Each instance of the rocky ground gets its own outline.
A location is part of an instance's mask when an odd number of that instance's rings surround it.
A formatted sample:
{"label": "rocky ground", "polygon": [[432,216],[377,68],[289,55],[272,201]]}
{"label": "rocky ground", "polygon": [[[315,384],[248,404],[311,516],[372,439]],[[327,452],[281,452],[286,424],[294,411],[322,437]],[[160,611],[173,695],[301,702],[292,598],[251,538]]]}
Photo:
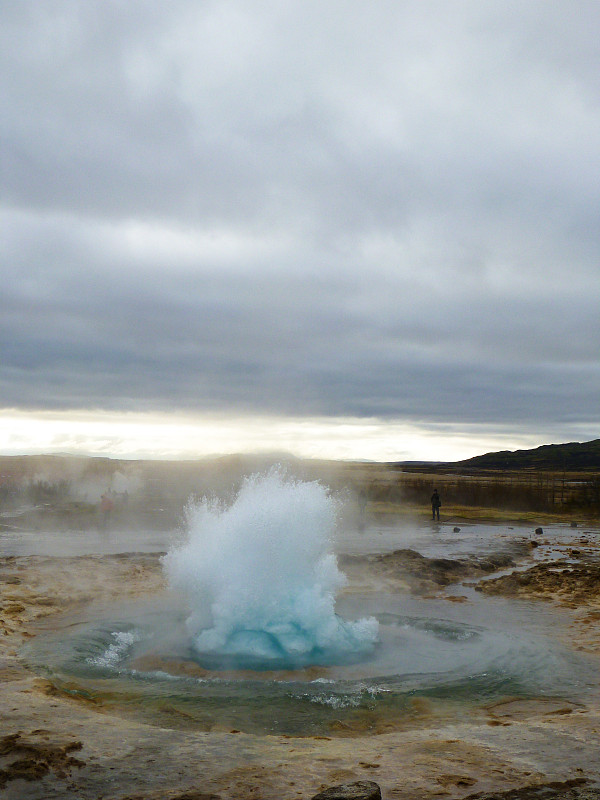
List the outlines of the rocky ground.
{"label": "rocky ground", "polygon": [[[498,798],[532,800],[595,798],[600,774],[600,700],[583,705],[568,698],[507,699],[490,705],[477,720],[438,720],[424,705],[418,725],[378,735],[293,738],[251,735],[234,731],[197,732],[143,724],[123,714],[113,715],[98,701],[72,697],[64,690],[59,692],[52,682],[25,669],[19,657],[19,647],[41,630],[51,630],[65,614],[117,600],[138,598],[163,591],[159,554],[133,554],[60,558],[30,556],[0,559],[0,796],[8,800],[65,798],[69,800],[197,800],[204,798],[271,800],[309,798],[329,786],[368,780],[379,784],[384,800],[418,798]],[[486,558],[428,559],[409,549],[387,555],[345,559],[343,566],[351,580],[368,580],[369,574],[392,590],[440,596],[456,601],[457,594],[448,590],[466,583],[485,593],[530,599],[552,604],[556,614],[556,636],[600,665],[600,538],[597,533],[570,539],[563,552],[549,560],[539,559],[539,549],[523,541]]]}

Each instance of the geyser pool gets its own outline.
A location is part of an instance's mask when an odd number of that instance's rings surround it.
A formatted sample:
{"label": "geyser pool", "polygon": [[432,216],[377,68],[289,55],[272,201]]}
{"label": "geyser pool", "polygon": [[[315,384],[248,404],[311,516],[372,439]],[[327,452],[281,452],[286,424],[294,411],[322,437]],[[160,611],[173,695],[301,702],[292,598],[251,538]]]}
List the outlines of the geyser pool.
{"label": "geyser pool", "polygon": [[[163,727],[301,736],[376,733],[409,726],[429,725],[484,714],[489,704],[508,697],[581,699],[597,682],[576,654],[562,652],[555,644],[525,628],[519,631],[518,618],[511,626],[490,628],[450,618],[426,616],[427,602],[421,601],[421,615],[403,613],[404,596],[350,596],[341,603],[350,613],[354,604],[373,613],[379,621],[379,640],[372,652],[361,661],[287,669],[225,669],[220,662],[217,670],[201,665],[189,642],[186,618],[176,606],[151,609],[118,606],[98,610],[95,617],[67,617],[61,630],[35,637],[21,652],[29,666],[48,678],[57,692],[97,703],[109,711]],[[458,612],[454,605],[447,614]]]}
{"label": "geyser pool", "polygon": [[[383,731],[442,718],[454,720],[506,697],[581,697],[598,685],[581,655],[562,651],[552,637],[552,623],[538,606],[476,596],[468,604],[449,603],[445,597],[424,598],[397,591],[398,586],[363,583],[370,552],[377,552],[377,533],[364,531],[364,573],[355,564],[352,584],[347,584],[337,565],[332,543],[339,508],[321,484],[294,480],[277,470],[248,478],[230,506],[204,500],[189,506],[186,540],[172,547],[161,562],[170,590],[140,601],[103,606],[98,602],[60,617],[60,629],[50,617],[51,629],[37,635],[22,650],[22,658],[61,692],[100,703],[106,709],[162,726],[294,735],[345,735]],[[141,564],[140,553],[121,556]],[[117,584],[106,587],[118,596]]]}
{"label": "geyser pool", "polygon": [[332,545],[338,506],[321,483],[294,480],[275,468],[265,475],[254,475],[245,480],[234,502],[228,508],[206,498],[188,507],[189,540],[165,555],[163,563],[170,587],[181,594],[189,604],[190,614],[185,622],[198,663],[214,668],[290,669],[315,664],[330,664],[361,659],[372,651],[377,639],[378,623],[373,617],[350,621],[341,618],[335,611],[336,595],[346,581],[338,568]]}

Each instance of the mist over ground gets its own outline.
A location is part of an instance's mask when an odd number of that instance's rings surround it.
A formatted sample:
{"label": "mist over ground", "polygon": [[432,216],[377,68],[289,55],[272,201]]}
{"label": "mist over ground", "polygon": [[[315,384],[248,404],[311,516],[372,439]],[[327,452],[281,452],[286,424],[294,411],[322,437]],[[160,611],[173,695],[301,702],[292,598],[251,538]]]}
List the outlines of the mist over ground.
{"label": "mist over ground", "polygon": [[482,459],[487,468],[464,464],[409,464],[348,462],[300,459],[287,455],[238,455],[186,461],[145,461],[59,456],[0,457],[0,527],[90,528],[109,524],[116,528],[169,530],[186,528],[187,505],[206,499],[227,506],[233,504],[248,477],[265,475],[274,467],[291,479],[319,483],[338,503],[339,524],[352,527],[363,525],[367,515],[382,519],[402,516],[408,519],[427,519],[430,514],[430,499],[434,488],[439,488],[443,500],[442,517],[448,519],[488,518],[500,520],[595,519],[600,511],[600,478],[597,469],[581,469],[580,460],[596,457],[596,441],[588,445],[563,445],[564,453],[575,452],[567,471],[567,456],[560,457],[561,448],[546,448],[514,454],[517,459],[540,459],[547,450],[552,460],[561,459],[561,470],[539,462],[537,468],[516,469],[494,466],[494,459],[507,459],[507,454],[489,454]]}

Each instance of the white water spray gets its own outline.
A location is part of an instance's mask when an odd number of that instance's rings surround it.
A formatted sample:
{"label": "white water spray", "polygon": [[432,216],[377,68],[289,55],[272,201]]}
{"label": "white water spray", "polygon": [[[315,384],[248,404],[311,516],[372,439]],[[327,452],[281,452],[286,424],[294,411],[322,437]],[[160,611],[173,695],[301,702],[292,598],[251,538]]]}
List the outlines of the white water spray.
{"label": "white water spray", "polygon": [[299,481],[285,476],[280,468],[274,468],[265,475],[254,475],[245,480],[235,501],[227,509],[206,498],[188,509],[189,537],[185,544],[169,552],[162,561],[171,587],[186,596],[191,613],[186,623],[196,655],[218,665],[289,668],[311,664],[337,663],[363,658],[373,649],[378,633],[378,622],[372,618],[349,621],[341,619],[335,612],[335,596],[345,582],[332,549],[332,539],[336,521],[336,504],[320,483]]}

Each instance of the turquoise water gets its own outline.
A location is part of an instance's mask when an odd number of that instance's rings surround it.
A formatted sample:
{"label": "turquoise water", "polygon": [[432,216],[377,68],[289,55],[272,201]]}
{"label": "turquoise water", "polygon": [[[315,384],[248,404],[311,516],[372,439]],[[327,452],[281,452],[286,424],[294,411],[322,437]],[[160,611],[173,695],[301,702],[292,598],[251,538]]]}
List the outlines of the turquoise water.
{"label": "turquoise water", "polygon": [[[449,603],[445,597],[425,598],[383,590],[367,569],[367,555],[410,546],[427,555],[453,556],[489,552],[519,538],[519,531],[470,525],[457,532],[448,526],[382,527],[345,531],[340,528],[337,502],[320,483],[296,481],[273,469],[269,474],[249,478],[228,508],[206,499],[189,507],[186,536],[177,535],[162,562],[170,591],[144,604],[99,608],[92,605],[80,616],[61,617],[60,629],[38,635],[22,651],[23,660],[63,692],[155,725],[293,735],[350,735],[422,724],[425,717],[452,719],[482,710],[489,704],[508,697],[583,697],[598,684],[583,656],[562,650],[555,639],[551,607],[487,597],[464,585],[449,590],[467,597],[466,602]],[[338,567],[336,552],[364,556],[365,579],[370,589],[362,588],[360,560],[353,563],[354,587]],[[140,535],[138,551],[147,549]]]}
{"label": "turquoise water", "polygon": [[354,596],[345,612],[356,604],[373,612],[379,624],[379,641],[368,657],[290,670],[271,664],[252,664],[208,663],[189,645],[184,615],[172,608],[145,613],[139,606],[128,614],[87,621],[70,621],[64,629],[36,637],[22,652],[25,661],[64,692],[83,699],[94,700],[111,709],[159,725],[200,729],[232,729],[255,733],[276,733],[296,736],[349,734],[417,724],[425,701],[428,713],[456,718],[505,697],[582,697],[594,681],[583,660],[561,650],[550,640],[516,624],[487,626],[448,618],[406,615],[400,598]]}

